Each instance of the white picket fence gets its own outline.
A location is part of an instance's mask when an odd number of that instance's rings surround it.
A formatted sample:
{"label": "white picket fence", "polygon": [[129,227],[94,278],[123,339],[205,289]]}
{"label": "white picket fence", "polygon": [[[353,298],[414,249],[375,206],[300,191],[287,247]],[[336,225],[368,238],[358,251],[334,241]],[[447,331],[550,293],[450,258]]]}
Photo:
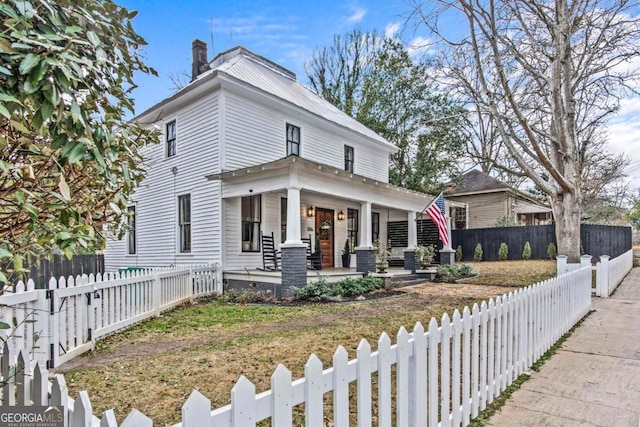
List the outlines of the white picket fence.
{"label": "white picket fence", "polygon": [[217,267],[201,266],[156,270],[148,270],[98,275],[51,279],[46,290],[36,290],[32,281],[25,284],[19,281],[12,293],[8,289],[0,298],[0,318],[14,327],[4,332],[10,348],[16,352],[24,349],[31,353],[33,360],[40,362],[41,366],[55,367],[93,348],[98,339],[151,317],[157,316],[162,312],[197,297],[223,292]]}
{"label": "white picket fence", "polygon": [[596,265],[596,284],[595,295],[602,297],[607,298],[611,295],[633,267],[633,249],[611,260],[607,255],[600,256],[600,260]]}
{"label": "white picket fence", "polygon": [[[306,362],[304,378],[292,381],[291,371],[280,364],[271,378],[271,389],[256,395],[256,388],[246,377],[241,377],[232,389],[230,405],[212,411],[210,400],[195,390],[182,407],[182,422],[173,427],[229,426],[240,427],[255,426],[257,422],[270,419],[272,426],[292,426],[294,407],[304,403],[305,426],[324,426],[325,413],[324,394],[332,391],[333,402],[331,410],[334,427],[347,426],[352,412],[356,412],[358,427],[371,427],[374,419],[373,402],[377,402],[376,419],[379,426],[417,427],[454,426],[465,425],[505,390],[520,374],[524,373],[564,334],[591,309],[591,266],[586,266],[557,277],[463,310],[462,314],[456,310],[451,318],[445,313],[439,323],[434,317],[429,323],[427,332],[418,321],[411,333],[401,327],[394,345],[385,332],[380,336],[376,352],[364,338],[357,347],[357,358],[349,361],[347,351],[340,345],[333,357],[332,366],[326,369],[314,354]],[[86,394],[82,392],[75,402],[68,401],[70,426],[118,426],[112,411],[105,412],[100,420],[92,415],[91,404]],[[35,391],[36,399],[46,399],[42,380],[47,373],[38,366],[34,374],[21,378],[25,387]],[[135,409],[121,426],[152,426],[152,421]],[[48,397],[51,403],[59,402],[64,387],[64,379],[57,375]],[[355,382],[356,408],[350,408],[350,384]],[[34,395],[16,387],[24,402]],[[3,404],[11,397],[3,393]],[[6,364],[3,354],[2,367]]]}

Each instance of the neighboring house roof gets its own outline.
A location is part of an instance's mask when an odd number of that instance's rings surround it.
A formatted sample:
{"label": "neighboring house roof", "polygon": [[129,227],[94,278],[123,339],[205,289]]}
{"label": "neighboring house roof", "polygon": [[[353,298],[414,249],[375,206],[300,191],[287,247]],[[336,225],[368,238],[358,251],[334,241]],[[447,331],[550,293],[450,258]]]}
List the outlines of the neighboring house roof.
{"label": "neighboring house roof", "polygon": [[478,170],[471,170],[463,175],[463,180],[462,184],[457,186],[451,190],[446,192],[446,194],[452,196],[465,194],[501,190],[499,191],[512,190],[511,187],[496,179]]}
{"label": "neighboring house roof", "polygon": [[210,64],[210,69],[198,76],[198,78],[168,98],[152,107],[137,117],[142,117],[152,112],[217,75],[225,75],[249,85],[261,91],[274,96],[338,125],[356,132],[370,139],[396,149],[393,144],[319,96],[303,85],[297,82],[295,74],[265,58],[252,52],[241,46],[239,46],[218,54]]}
{"label": "neighboring house roof", "polygon": [[525,200],[531,205],[520,207],[516,209],[517,213],[551,212],[551,208],[546,204],[520,191],[513,188],[499,180],[490,176],[479,170],[474,169],[466,173],[462,176],[462,184],[444,192],[446,197],[454,197],[487,193],[506,192],[510,193],[515,196]]}

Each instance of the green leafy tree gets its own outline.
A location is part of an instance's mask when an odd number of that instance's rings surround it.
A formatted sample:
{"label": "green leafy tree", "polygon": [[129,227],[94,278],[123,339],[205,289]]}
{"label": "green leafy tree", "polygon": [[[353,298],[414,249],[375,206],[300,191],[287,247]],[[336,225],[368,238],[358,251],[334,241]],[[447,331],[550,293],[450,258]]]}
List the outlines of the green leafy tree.
{"label": "green leafy tree", "polygon": [[140,53],[145,41],[134,31],[131,21],[137,14],[108,0],[98,1],[51,0],[47,1],[11,1],[0,4],[0,259],[5,267],[0,270],[0,281],[7,281],[7,262],[12,261],[14,271],[20,271],[25,255],[45,253],[55,246],[70,256],[77,250],[93,245],[102,238],[103,225],[121,223],[128,197],[143,177],[143,163],[139,148],[157,139],[156,134],[126,121],[125,117],[134,110],[131,91],[135,86],[133,78],[135,72],[156,73],[145,65]]}
{"label": "green leafy tree", "polygon": [[465,113],[463,109],[446,96],[433,82],[429,63],[413,60],[401,41],[355,30],[343,36],[336,36],[332,46],[316,50],[306,67],[309,80],[314,91],[397,146],[400,150],[391,157],[390,183],[420,191],[436,192],[442,189],[443,183],[457,179],[460,174],[457,161],[463,156],[466,139],[462,132]]}

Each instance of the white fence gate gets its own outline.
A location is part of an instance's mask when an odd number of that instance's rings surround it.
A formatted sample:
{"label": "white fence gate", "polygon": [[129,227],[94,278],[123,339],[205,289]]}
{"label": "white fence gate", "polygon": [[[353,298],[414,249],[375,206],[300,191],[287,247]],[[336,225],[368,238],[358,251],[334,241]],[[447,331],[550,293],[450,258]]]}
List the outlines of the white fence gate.
{"label": "white fence gate", "polygon": [[53,368],[93,348],[97,339],[159,314],[164,311],[195,298],[222,292],[222,286],[217,267],[198,266],[159,270],[146,270],[116,274],[81,276],[49,280],[48,290],[35,290],[32,281],[17,284],[13,293],[7,292],[0,296],[0,312],[4,321],[14,327],[7,343],[15,353],[23,349],[33,353],[33,358],[48,368]]}
{"label": "white fence gate", "polygon": [[[376,352],[366,340],[362,340],[357,350],[357,358],[349,360],[346,350],[340,345],[333,357],[333,366],[326,369],[315,355],[311,355],[305,367],[305,377],[294,381],[289,370],[280,364],[271,378],[271,390],[256,394],[255,386],[245,377],[241,377],[232,389],[230,405],[212,411],[210,401],[197,391],[193,392],[182,408],[182,422],[174,427],[249,427],[269,418],[272,426],[292,426],[294,407],[304,403],[305,426],[323,426],[327,408],[323,400],[325,392],[333,392],[332,416],[334,427],[348,426],[350,416],[355,415],[359,427],[372,427],[374,394],[378,394],[376,415],[378,426],[418,427],[455,426],[465,425],[498,396],[521,374],[525,372],[564,334],[591,309],[591,266],[586,266],[557,277],[502,296],[453,314],[451,319],[446,313],[439,322],[432,317],[426,332],[420,323],[416,324],[411,334],[401,327],[394,345],[386,333],[381,334]],[[24,389],[3,389],[3,404],[11,401],[11,393],[22,394],[23,401],[39,402],[46,398],[52,403],[68,399],[63,377],[57,375],[50,394],[46,397],[42,379],[47,377],[39,364],[33,375],[22,379],[33,392],[29,394]],[[100,420],[92,414],[91,404],[85,391],[66,409],[73,426],[117,426],[112,410],[105,412]],[[123,427],[152,426],[152,421],[135,409],[123,423]],[[356,408],[350,408],[350,384],[355,382]],[[8,365],[3,354],[1,366]]]}

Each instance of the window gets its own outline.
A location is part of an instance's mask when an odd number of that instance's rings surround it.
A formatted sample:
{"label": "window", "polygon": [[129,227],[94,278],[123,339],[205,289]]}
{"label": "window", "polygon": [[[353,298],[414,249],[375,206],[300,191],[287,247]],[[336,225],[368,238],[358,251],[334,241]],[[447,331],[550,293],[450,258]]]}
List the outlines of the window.
{"label": "window", "polygon": [[178,197],[179,213],[178,211],[179,234],[180,247],[179,248],[181,253],[187,253],[191,252],[191,206],[190,195],[183,195]]}
{"label": "window", "polygon": [[242,197],[241,202],[242,232],[242,252],[259,252],[260,250],[259,240],[260,236],[261,220],[261,195],[256,195],[254,196]]}
{"label": "window", "polygon": [[358,244],[359,219],[359,215],[358,210],[354,209],[348,209],[347,222],[347,239],[349,243],[350,252],[353,253],[355,252],[355,248]]}
{"label": "window", "polygon": [[345,170],[346,171],[352,173],[353,173],[354,157],[354,151],[353,147],[346,145],[344,147]]}
{"label": "window", "polygon": [[380,237],[380,214],[376,212],[372,213],[371,222],[372,238],[372,242],[374,242],[379,241]]}
{"label": "window", "polygon": [[281,243],[284,243],[286,240],[287,218],[287,198],[281,198]]}
{"label": "window", "polygon": [[287,152],[287,156],[293,155],[298,156],[300,155],[300,127],[288,124],[286,126]]}
{"label": "window", "polygon": [[174,120],[166,124],[166,156],[171,157],[176,155],[176,121]]}
{"label": "window", "polygon": [[450,207],[450,216],[453,221],[453,229],[459,230],[466,228],[466,223],[467,217],[466,207]]}
{"label": "window", "polygon": [[128,217],[127,219],[129,228],[128,231],[127,248],[128,246],[128,254],[136,254],[136,215],[135,206],[131,206],[127,208],[128,212]]}

